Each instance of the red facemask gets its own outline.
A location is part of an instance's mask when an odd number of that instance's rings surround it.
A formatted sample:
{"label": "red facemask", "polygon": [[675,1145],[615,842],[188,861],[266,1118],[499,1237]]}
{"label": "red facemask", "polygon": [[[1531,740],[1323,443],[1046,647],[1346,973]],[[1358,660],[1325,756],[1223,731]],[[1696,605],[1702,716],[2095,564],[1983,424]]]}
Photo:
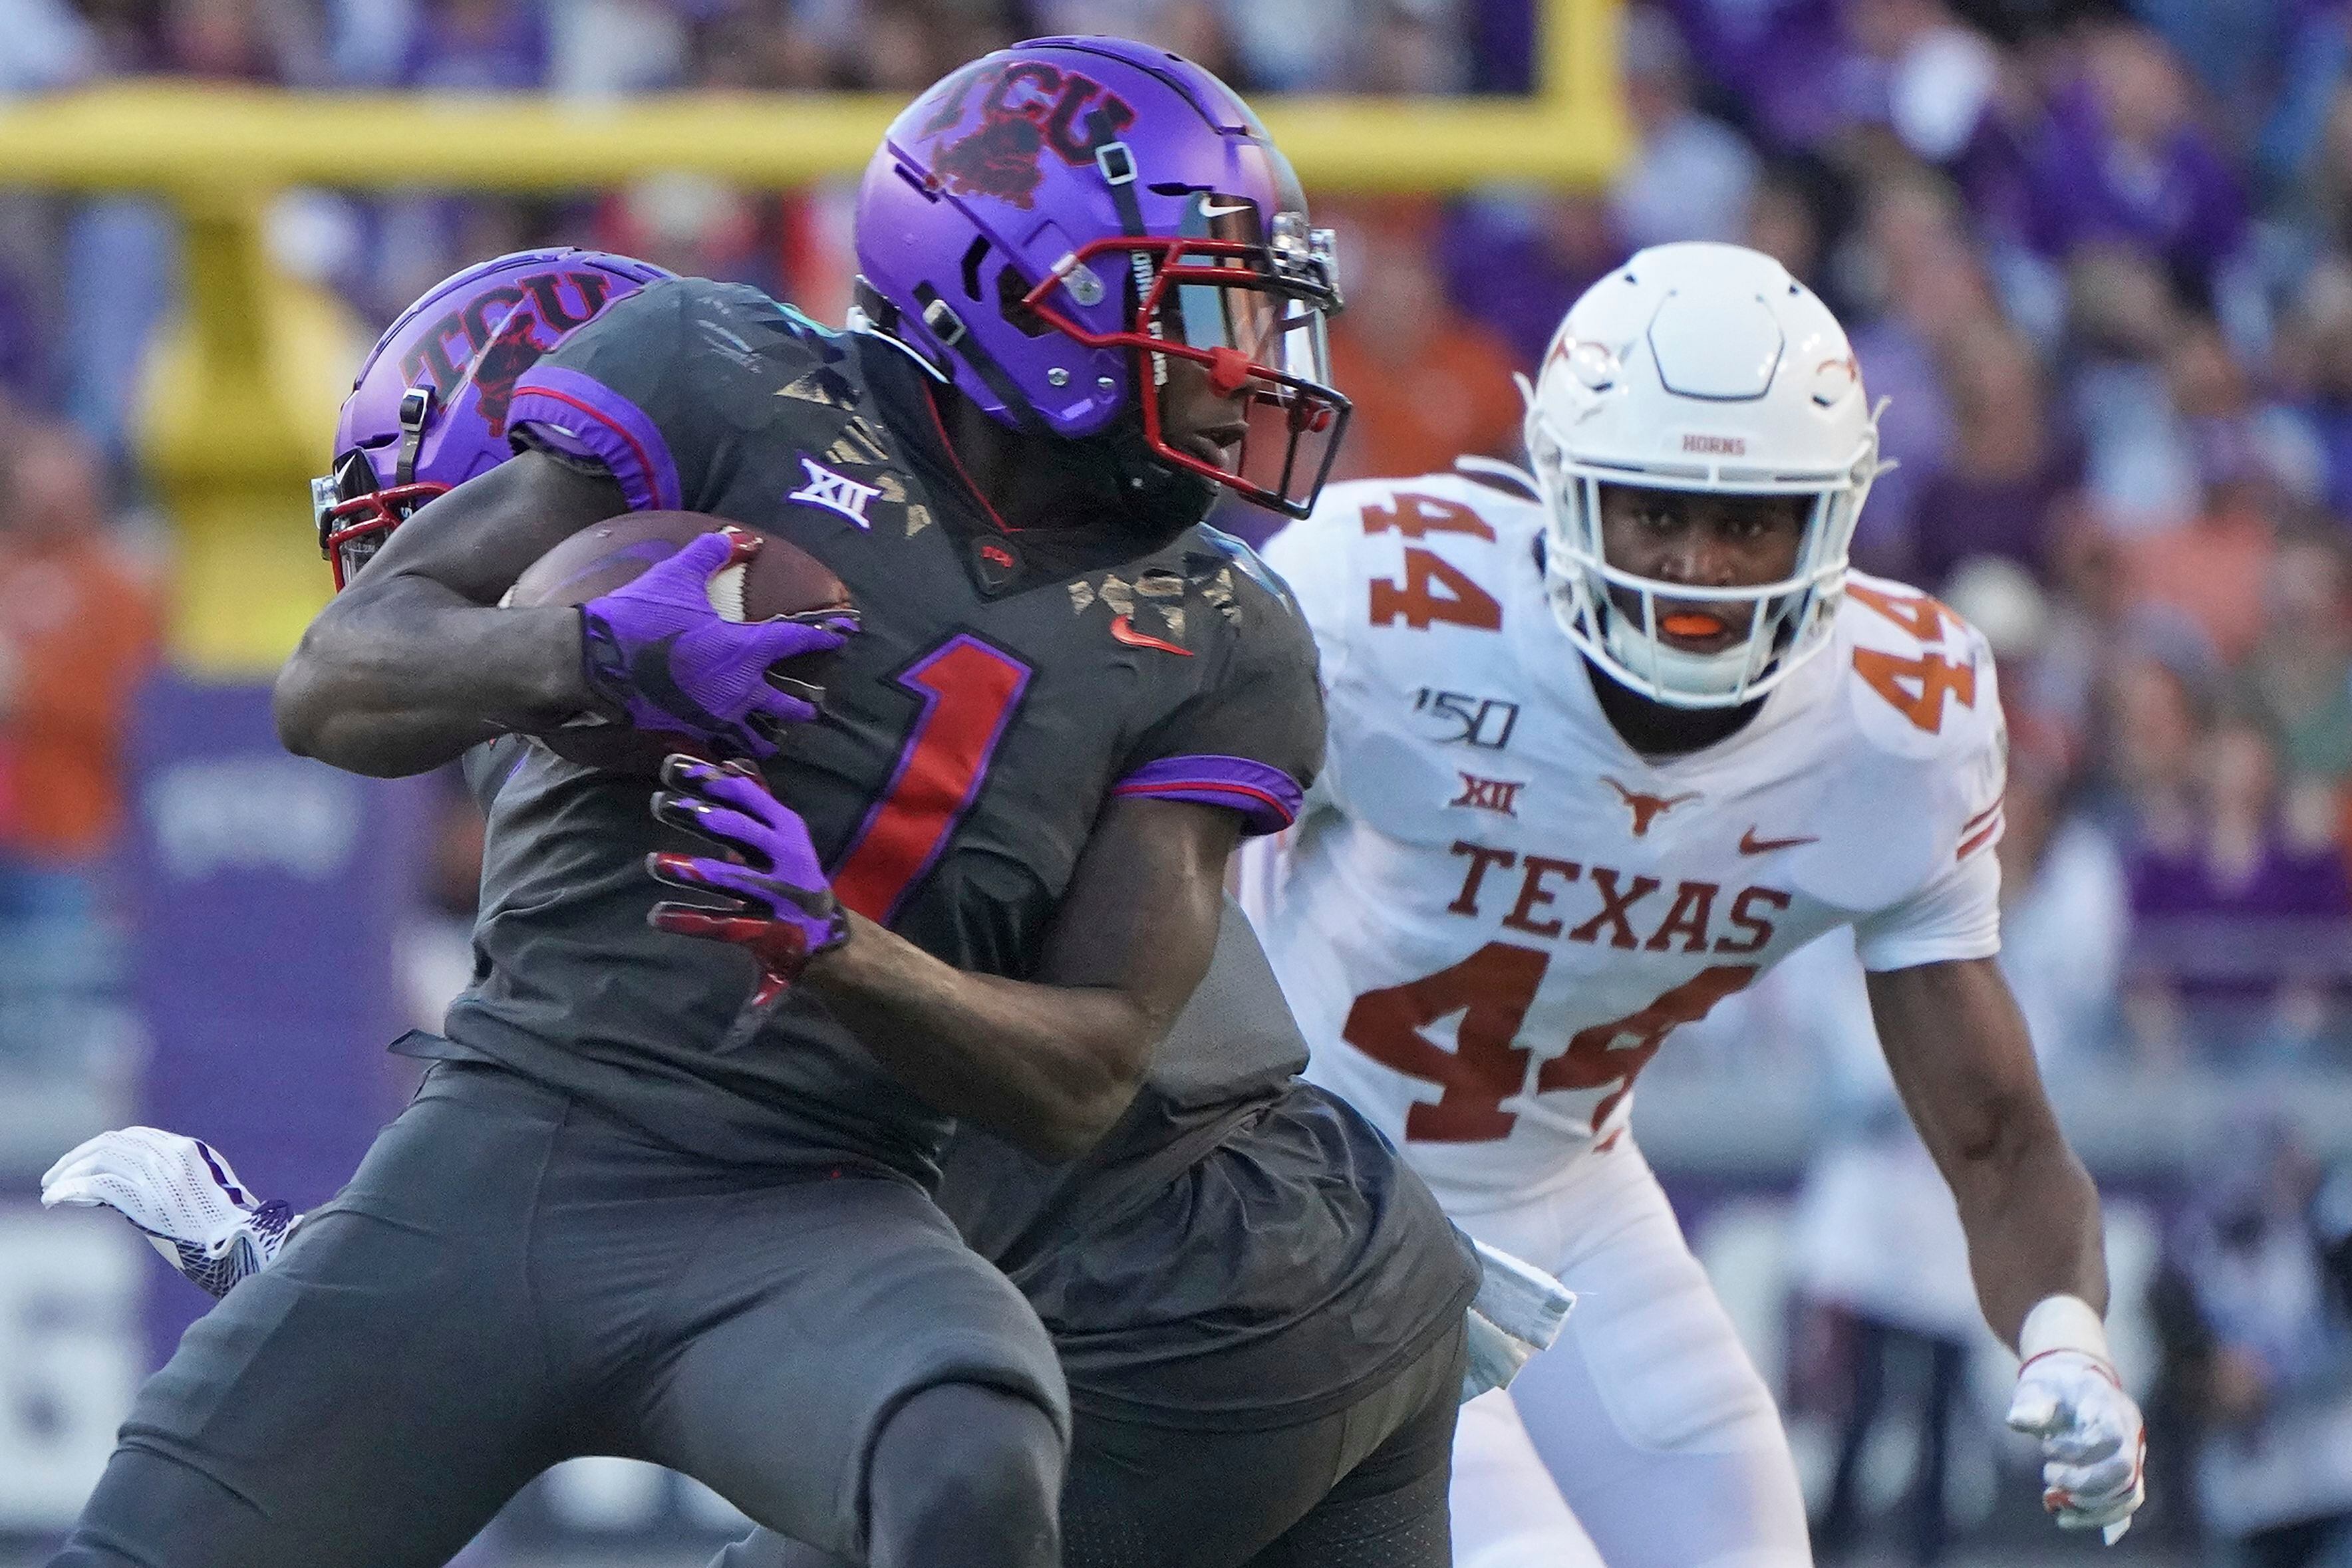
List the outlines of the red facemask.
{"label": "red facemask", "polygon": [[[1087,348],[1122,347],[1132,352],[1145,439],[1159,460],[1202,475],[1258,503],[1298,518],[1307,515],[1328,475],[1350,414],[1349,401],[1330,385],[1324,319],[1340,307],[1329,277],[1328,250],[1309,250],[1302,229],[1281,248],[1256,240],[1255,208],[1237,203],[1232,224],[1243,225],[1247,237],[1104,237],[1082,246],[1024,298],[1021,308]],[[1168,441],[1161,392],[1168,357],[1202,365],[1213,392],[1234,402],[1242,434],[1230,469]],[[1118,255],[1116,266],[1134,277],[1136,303],[1125,330],[1093,332],[1054,306],[1053,297],[1099,258]]]}

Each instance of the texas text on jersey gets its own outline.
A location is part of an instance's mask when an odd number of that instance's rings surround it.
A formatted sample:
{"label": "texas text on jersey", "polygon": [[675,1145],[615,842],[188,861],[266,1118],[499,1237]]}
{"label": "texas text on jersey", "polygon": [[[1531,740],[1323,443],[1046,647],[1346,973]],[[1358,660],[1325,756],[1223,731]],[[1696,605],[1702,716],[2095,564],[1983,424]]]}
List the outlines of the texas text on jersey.
{"label": "texas text on jersey", "polygon": [[1852,575],[1827,648],[1769,694],[1752,723],[1711,747],[1655,761],[1631,751],[1599,707],[1588,669],[1545,600],[1539,502],[1460,474],[1337,486],[1267,548],[1317,634],[1330,716],[1331,751],[1296,829],[1247,851],[1243,894],[1316,1054],[1310,1075],[1367,1112],[1458,1213],[1549,1190],[1622,1132],[1634,1080],[1668,1035],[1825,930],[1851,923],[1873,970],[1996,952],[2003,733],[1991,662],[1981,636],[1933,600],[1896,583]]}

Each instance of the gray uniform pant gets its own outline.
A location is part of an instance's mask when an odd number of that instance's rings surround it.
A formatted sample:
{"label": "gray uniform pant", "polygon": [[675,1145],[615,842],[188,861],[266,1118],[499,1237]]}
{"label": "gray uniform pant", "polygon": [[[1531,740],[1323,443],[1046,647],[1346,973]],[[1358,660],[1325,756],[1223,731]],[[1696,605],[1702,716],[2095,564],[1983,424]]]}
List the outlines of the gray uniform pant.
{"label": "gray uniform pant", "polygon": [[[1448,1507],[1451,1456],[1464,1361],[1464,1333],[1458,1326],[1402,1370],[1339,1412],[1289,1426],[1222,1430],[1177,1429],[1104,1417],[1080,1406],[1062,1500],[1063,1568],[1444,1568],[1451,1563]],[[849,1562],[764,1530],[723,1551],[709,1568],[845,1568]]]}
{"label": "gray uniform pant", "polygon": [[491,1066],[437,1063],[411,1106],[378,1139],[349,1186],[303,1224],[274,1267],[245,1281],[194,1327],[139,1396],[110,1463],[54,1568],[428,1567],[446,1562],[527,1480],[559,1459],[592,1453],[645,1458],[700,1479],[763,1525],[848,1554],[862,1552],[866,1467],[880,1427],[911,1396],[941,1384],[972,1384],[1031,1400],[1067,1433],[1066,1393],[1046,1334],[1027,1304],[910,1183],[883,1176],[726,1166],[667,1149],[565,1096]]}

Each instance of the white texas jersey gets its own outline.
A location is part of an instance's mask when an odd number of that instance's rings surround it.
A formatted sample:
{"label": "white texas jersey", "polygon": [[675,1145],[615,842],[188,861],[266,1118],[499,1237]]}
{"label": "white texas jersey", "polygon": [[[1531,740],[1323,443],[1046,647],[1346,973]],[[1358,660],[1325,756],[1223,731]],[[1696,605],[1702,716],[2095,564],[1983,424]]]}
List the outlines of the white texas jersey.
{"label": "white texas jersey", "polygon": [[1629,750],[1599,707],[1587,667],[1552,614],[1539,566],[1540,504],[1460,475],[1332,486],[1310,518],[1291,525],[1265,552],[1295,592],[1318,643],[1330,720],[1328,763],[1293,830],[1252,846],[1242,865],[1242,894],[1315,1054],[1308,1076],[1352,1102],[1402,1148],[1450,1207],[1467,1211],[1541,1192],[1568,1178],[1578,1155],[1619,1134],[1635,1077],[1670,1033],[1829,928],[1852,923],[1865,967],[1880,970],[1995,953],[2005,739],[1989,650],[1977,632],[1916,590],[1854,575],[1825,648],[1768,695],[1754,720],[1724,743],[1654,764]]}

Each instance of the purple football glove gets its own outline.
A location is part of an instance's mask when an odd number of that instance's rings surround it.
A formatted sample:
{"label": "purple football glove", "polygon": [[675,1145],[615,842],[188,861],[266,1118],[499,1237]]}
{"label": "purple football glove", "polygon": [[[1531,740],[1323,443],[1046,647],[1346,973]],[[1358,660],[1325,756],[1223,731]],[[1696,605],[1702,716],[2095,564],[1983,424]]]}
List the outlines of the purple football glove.
{"label": "purple football glove", "polygon": [[719,765],[679,754],[667,758],[651,810],[657,821],[713,841],[737,857],[656,852],[647,856],[647,870],[656,880],[672,886],[726,896],[727,905],[716,908],[666,901],[654,905],[648,919],[659,930],[730,942],[750,950],[761,970],[751,1005],[762,1008],[793,983],[811,958],[848,940],[847,917],[830,888],[803,820],[771,793],[756,773],[738,761]]}
{"label": "purple football glove", "polygon": [[719,572],[749,560],[761,545],[758,534],[731,527],[698,537],[628,583],[583,605],[584,673],[591,690],[636,728],[688,735],[721,755],[769,758],[778,751],[784,726],[814,719],[822,689],[770,673],[778,661],[838,649],[858,627],[854,610],[824,611],[754,622],[730,621],[712,602],[709,584]]}

